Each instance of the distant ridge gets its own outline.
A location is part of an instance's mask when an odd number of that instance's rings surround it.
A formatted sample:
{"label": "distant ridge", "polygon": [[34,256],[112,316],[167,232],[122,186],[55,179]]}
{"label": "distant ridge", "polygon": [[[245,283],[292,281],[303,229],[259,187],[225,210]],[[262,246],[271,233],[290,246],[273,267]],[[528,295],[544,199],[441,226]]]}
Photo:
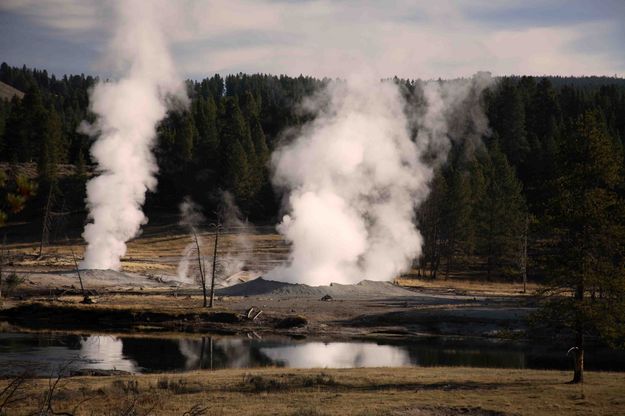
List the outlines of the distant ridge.
{"label": "distant ridge", "polygon": [[0,99],[3,99],[10,100],[15,96],[16,96],[20,99],[24,98],[24,93],[21,91],[7,84],[0,81]]}

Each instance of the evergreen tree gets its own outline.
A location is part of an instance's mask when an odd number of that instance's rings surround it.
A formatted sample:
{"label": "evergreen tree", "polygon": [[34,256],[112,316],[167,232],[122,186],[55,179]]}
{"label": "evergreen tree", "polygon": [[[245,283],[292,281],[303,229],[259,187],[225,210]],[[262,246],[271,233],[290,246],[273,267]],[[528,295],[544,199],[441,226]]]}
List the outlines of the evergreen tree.
{"label": "evergreen tree", "polygon": [[444,203],[442,207],[443,223],[444,234],[446,238],[447,243],[445,247],[445,278],[449,277],[450,272],[454,265],[454,257],[458,251],[465,251],[472,246],[472,232],[473,228],[471,222],[471,186],[469,178],[469,172],[464,172],[457,169],[451,171]]}
{"label": "evergreen tree", "polygon": [[22,156],[26,153],[26,148],[28,147],[26,129],[26,117],[25,117],[22,103],[17,97],[13,97],[11,106],[11,110],[6,123],[3,142],[6,151],[2,153],[2,159],[6,161],[17,162],[23,160]]}
{"label": "evergreen tree", "polygon": [[56,111],[52,108],[46,115],[45,119],[41,149],[38,162],[38,171],[40,179],[46,182],[51,183],[55,182],[57,178],[57,172],[60,155],[60,149],[62,141],[62,128],[61,121]]}
{"label": "evergreen tree", "polygon": [[42,149],[47,120],[47,113],[43,104],[43,100],[39,89],[33,86],[28,91],[23,98],[22,107],[23,114],[22,135],[19,139],[18,150],[18,161],[30,161],[37,160]]}
{"label": "evergreen tree", "polygon": [[490,121],[494,131],[497,133],[501,147],[508,159],[514,166],[521,167],[525,161],[530,150],[525,125],[525,108],[521,95],[512,81],[508,79],[504,79],[501,83],[500,90],[496,98],[492,104]]}
{"label": "evergreen tree", "polygon": [[[598,334],[605,340],[615,342],[625,337],[625,204],[622,197],[623,177],[623,154],[614,150],[613,139],[609,136],[605,122],[597,111],[589,111],[579,118],[567,135],[559,161],[559,174],[555,182],[549,211],[556,244],[553,250],[548,270],[552,289],[545,293],[550,296],[543,312],[547,322],[568,328],[575,334],[574,349],[576,364],[573,382],[583,382],[585,336],[590,333]],[[567,298],[560,295],[567,292],[573,295]]]}
{"label": "evergreen tree", "polygon": [[0,226],[4,225],[8,218],[9,214],[16,214],[22,211],[25,207],[27,201],[37,194],[37,184],[30,180],[26,176],[22,175],[15,176],[13,172],[9,174],[3,170],[0,170]]}
{"label": "evergreen tree", "polygon": [[198,97],[194,104],[193,112],[195,125],[198,132],[198,148],[195,155],[198,160],[198,164],[203,167],[210,167],[214,170],[217,157],[217,150],[219,143],[217,124],[217,109],[213,98],[210,94],[208,98]]}
{"label": "evergreen tree", "polygon": [[250,143],[245,146],[248,157],[248,161],[250,168],[250,183],[252,195],[256,195],[260,190],[264,183],[268,182],[268,172],[267,165],[269,157],[269,150],[266,142],[265,135],[260,122],[260,110],[254,97],[248,90],[243,96],[242,105],[242,111],[246,120],[249,132],[250,139]]}
{"label": "evergreen tree", "polygon": [[483,174],[483,189],[481,189],[475,210],[478,249],[486,258],[486,269],[487,279],[491,279],[493,272],[499,272],[505,274],[515,273],[521,244],[526,215],[525,203],[522,193],[522,186],[516,176],[514,169],[510,164],[495,142],[491,147],[488,156],[482,157],[480,161]]}
{"label": "evergreen tree", "polygon": [[430,193],[427,199],[419,208],[418,215],[419,228],[424,239],[423,250],[420,261],[420,274],[433,278],[437,277],[443,252],[444,241],[443,230],[443,209],[447,192],[447,184],[445,178],[440,170],[437,170],[430,186]]}
{"label": "evergreen tree", "polygon": [[239,202],[247,201],[249,196],[249,167],[245,149],[243,144],[249,140],[249,134],[246,123],[240,110],[236,98],[228,97],[223,100],[223,113],[220,122],[220,126],[219,161],[220,185],[225,190],[231,191],[235,196]]}
{"label": "evergreen tree", "polygon": [[4,139],[4,134],[6,126],[6,122],[8,117],[10,113],[10,103],[8,100],[0,99],[0,154],[4,154],[2,153],[5,152]]}
{"label": "evergreen tree", "polygon": [[185,164],[191,161],[193,154],[193,148],[196,141],[196,129],[192,117],[188,112],[184,112],[180,117],[179,124],[176,130],[176,146],[178,155],[183,164]]}

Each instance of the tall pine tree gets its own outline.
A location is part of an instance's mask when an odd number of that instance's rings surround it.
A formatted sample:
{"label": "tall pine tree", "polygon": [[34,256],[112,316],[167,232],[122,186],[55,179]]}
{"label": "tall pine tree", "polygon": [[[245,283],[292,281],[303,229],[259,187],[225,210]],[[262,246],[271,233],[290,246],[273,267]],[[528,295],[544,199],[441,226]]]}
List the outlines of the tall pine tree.
{"label": "tall pine tree", "polygon": [[582,382],[584,377],[584,357],[585,339],[588,334],[600,335],[604,340],[614,342],[623,341],[625,333],[625,202],[622,197],[623,183],[623,154],[615,149],[613,139],[609,136],[603,116],[598,111],[589,111],[579,118],[567,134],[558,165],[559,175],[554,183],[553,196],[549,205],[549,212],[554,233],[555,247],[551,254],[548,272],[552,289],[545,293],[550,296],[543,311],[544,321],[571,330],[574,335],[574,348],[570,351],[576,356],[573,383]]}

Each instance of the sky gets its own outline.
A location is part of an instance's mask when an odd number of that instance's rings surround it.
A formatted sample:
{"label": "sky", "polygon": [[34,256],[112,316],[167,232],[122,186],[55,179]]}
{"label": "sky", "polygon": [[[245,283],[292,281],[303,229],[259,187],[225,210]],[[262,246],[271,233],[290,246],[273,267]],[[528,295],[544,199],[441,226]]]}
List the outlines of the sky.
{"label": "sky", "polygon": [[[144,7],[158,8],[162,25],[181,75],[193,79],[200,79],[215,73],[225,74],[242,72],[337,77],[345,77],[356,71],[367,71],[380,76],[429,79],[469,76],[478,71],[489,71],[496,75],[590,75],[625,76],[625,0],[386,0],[171,0],[144,0]],[[75,73],[114,76],[116,70],[107,64],[106,54],[115,16],[111,0],[0,0],[0,60],[15,66],[25,65],[47,70],[57,75]]]}

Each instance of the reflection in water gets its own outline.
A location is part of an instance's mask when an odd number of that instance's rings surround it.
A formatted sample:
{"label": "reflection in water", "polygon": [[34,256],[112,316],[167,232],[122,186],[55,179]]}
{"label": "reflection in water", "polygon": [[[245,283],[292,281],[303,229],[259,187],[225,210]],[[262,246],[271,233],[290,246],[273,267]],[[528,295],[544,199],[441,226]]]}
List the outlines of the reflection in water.
{"label": "reflection in water", "polygon": [[[410,366],[454,366],[553,369],[569,369],[571,364],[562,349],[551,349],[532,344],[506,343],[438,338],[425,338],[402,343],[380,344],[369,342],[339,342],[297,341],[286,338],[252,339],[245,337],[161,338],[144,337],[84,336],[54,333],[0,333],[0,374],[16,373],[25,368],[43,376],[49,376],[58,367],[72,360],[74,368],[114,369],[141,373],[150,372],[183,371],[199,369],[246,368],[273,366],[303,368],[332,368]],[[625,371],[625,353],[608,349],[596,350],[588,349],[586,365],[588,369],[599,370]]]}
{"label": "reflection in water", "polygon": [[80,339],[80,351],[79,355],[81,359],[86,361],[86,365],[81,366],[84,368],[103,369],[113,369],[131,372],[137,372],[136,365],[130,360],[125,358],[123,354],[123,344],[122,340],[112,336],[88,336]]}
{"label": "reflection in water", "polygon": [[215,339],[212,337],[204,337],[200,340],[196,339],[180,339],[178,342],[178,351],[184,356],[185,362],[184,370],[203,369],[234,368],[246,368],[278,365],[271,358],[266,356],[260,352],[259,346],[254,342],[248,339],[240,338],[225,338]]}
{"label": "reflection in water", "polygon": [[366,367],[394,367],[411,365],[410,357],[407,351],[395,347],[366,343],[330,343],[313,342],[301,345],[295,345],[267,348],[261,348],[261,351],[273,360],[284,363],[285,367],[300,368],[343,368]]}

